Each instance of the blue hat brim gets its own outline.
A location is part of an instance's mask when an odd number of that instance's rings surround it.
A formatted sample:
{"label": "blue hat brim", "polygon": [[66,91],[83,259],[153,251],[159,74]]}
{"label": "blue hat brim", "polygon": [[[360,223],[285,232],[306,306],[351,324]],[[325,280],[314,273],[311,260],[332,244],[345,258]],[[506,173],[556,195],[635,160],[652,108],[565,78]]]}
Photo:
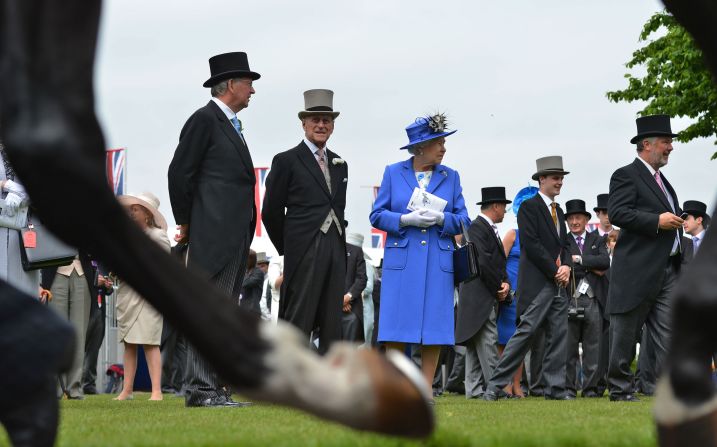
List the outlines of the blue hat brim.
{"label": "blue hat brim", "polygon": [[430,141],[430,140],[451,135],[458,131],[456,130],[445,132],[427,135],[425,138],[422,138],[412,141],[407,145],[400,148],[401,150],[406,149],[426,141]]}

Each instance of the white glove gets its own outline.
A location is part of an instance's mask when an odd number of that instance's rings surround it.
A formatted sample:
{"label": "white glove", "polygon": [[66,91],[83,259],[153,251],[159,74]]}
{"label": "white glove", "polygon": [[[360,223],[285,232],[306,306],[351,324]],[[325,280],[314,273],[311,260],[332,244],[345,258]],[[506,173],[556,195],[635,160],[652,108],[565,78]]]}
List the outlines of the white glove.
{"label": "white glove", "polygon": [[5,199],[5,207],[9,216],[14,216],[17,212],[18,209],[21,205],[24,199],[17,194],[10,192]]}
{"label": "white glove", "polygon": [[18,196],[23,200],[27,200],[27,193],[24,187],[20,184],[12,180],[8,179],[5,183],[3,187],[4,190],[9,193],[13,193]]}
{"label": "white glove", "polygon": [[401,215],[400,220],[401,226],[413,226],[417,227],[422,228],[430,227],[436,223],[435,217],[431,217],[425,214],[427,210],[425,209],[419,209],[407,214]]}
{"label": "white glove", "polygon": [[423,209],[424,213],[423,215],[426,216],[434,218],[437,225],[442,225],[444,221],[444,213],[442,212],[437,211],[428,209]]}

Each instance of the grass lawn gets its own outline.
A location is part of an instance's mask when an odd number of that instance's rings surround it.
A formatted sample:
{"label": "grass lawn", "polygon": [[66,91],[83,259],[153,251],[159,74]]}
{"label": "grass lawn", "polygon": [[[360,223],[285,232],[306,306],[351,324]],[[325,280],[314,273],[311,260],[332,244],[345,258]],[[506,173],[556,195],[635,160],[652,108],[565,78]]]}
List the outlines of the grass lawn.
{"label": "grass lawn", "polygon": [[[167,394],[163,402],[149,402],[147,393],[137,393],[133,401],[115,402],[110,395],[90,396],[85,401],[63,401],[58,446],[137,446],[150,445],[173,446],[354,446],[596,446],[655,446],[655,435],[651,415],[651,398],[645,398],[639,403],[611,403],[606,399],[581,399],[569,402],[556,402],[535,398],[497,402],[467,401],[463,396],[453,395],[438,397],[436,405],[438,428],[429,441],[417,442],[356,432],[283,407],[261,404],[246,408],[213,408],[185,409],[183,400]],[[0,431],[0,446],[9,444],[4,432]]]}

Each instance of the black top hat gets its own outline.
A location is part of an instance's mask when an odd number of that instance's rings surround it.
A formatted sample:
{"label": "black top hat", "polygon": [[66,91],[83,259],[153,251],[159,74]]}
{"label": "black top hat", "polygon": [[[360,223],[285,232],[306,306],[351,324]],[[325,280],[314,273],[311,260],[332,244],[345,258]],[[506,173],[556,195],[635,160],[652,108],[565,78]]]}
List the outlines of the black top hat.
{"label": "black top hat", "polygon": [[683,213],[691,215],[695,217],[704,217],[709,223],[710,217],[707,213],[707,207],[705,203],[698,201],[693,200],[689,200],[684,202],[683,207]]}
{"label": "black top hat", "polygon": [[566,202],[566,211],[563,213],[566,217],[571,214],[580,213],[586,215],[588,219],[592,217],[591,213],[587,212],[585,206],[585,201],[578,199],[574,199]]}
{"label": "black top hat", "polygon": [[501,203],[508,204],[512,203],[511,201],[506,199],[504,187],[486,187],[481,189],[482,200],[475,204],[480,205],[495,203]]}
{"label": "black top hat", "polygon": [[643,116],[636,119],[637,129],[637,135],[630,140],[630,144],[636,144],[640,139],[657,136],[666,136],[675,137],[679,134],[674,134],[671,130],[670,119],[670,115],[661,114],[657,115],[653,115]]}
{"label": "black top hat", "polygon": [[593,209],[596,213],[599,211],[607,211],[608,208],[608,204],[609,194],[605,193],[603,194],[599,194],[597,197],[597,206]]}
{"label": "black top hat", "polygon": [[248,77],[254,80],[260,79],[260,74],[250,70],[247,56],[245,52],[231,52],[217,55],[210,58],[209,61],[211,76],[203,85],[205,87],[211,87],[227,79],[239,77]]}

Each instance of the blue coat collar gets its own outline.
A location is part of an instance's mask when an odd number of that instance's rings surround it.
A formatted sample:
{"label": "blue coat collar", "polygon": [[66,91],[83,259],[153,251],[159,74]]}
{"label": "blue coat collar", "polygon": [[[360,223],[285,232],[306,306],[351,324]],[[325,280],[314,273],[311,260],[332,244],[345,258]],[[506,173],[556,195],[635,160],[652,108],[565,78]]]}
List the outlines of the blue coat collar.
{"label": "blue coat collar", "polygon": [[[434,168],[433,174],[430,182],[426,190],[428,192],[433,193],[442,182],[447,178],[448,174],[447,167],[441,164],[437,164]],[[412,157],[402,162],[402,168],[401,173],[411,189],[419,187],[415,176],[415,172],[413,168],[413,157]]]}

